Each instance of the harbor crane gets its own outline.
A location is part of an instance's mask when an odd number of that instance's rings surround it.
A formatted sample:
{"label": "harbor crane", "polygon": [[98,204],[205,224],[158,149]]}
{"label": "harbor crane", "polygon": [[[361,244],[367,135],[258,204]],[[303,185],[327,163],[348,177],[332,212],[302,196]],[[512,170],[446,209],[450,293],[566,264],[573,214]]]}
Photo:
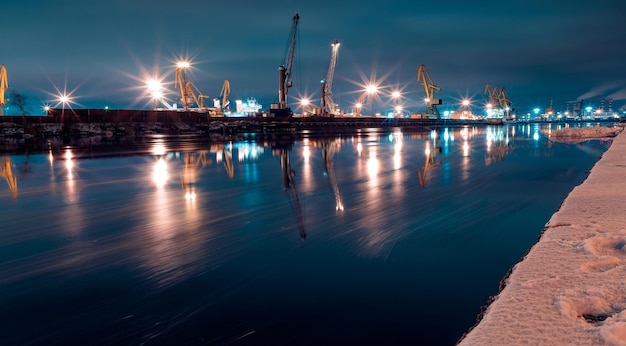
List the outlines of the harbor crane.
{"label": "harbor crane", "polygon": [[228,110],[230,105],[230,101],[228,99],[228,95],[229,97],[231,91],[230,86],[229,80],[224,80],[220,94],[221,98],[222,96],[221,107],[222,111],[227,110]]}
{"label": "harbor crane", "polygon": [[175,86],[180,88],[181,96],[181,102],[185,110],[189,110],[189,108],[195,104],[201,109],[206,108],[205,103],[205,99],[209,98],[209,96],[203,94],[192,82],[187,80],[186,71],[190,66],[190,63],[186,61],[182,61],[177,63],[176,67]]}
{"label": "harbor crane", "polygon": [[291,30],[285,56],[283,59],[284,63],[278,67],[279,75],[279,88],[278,97],[279,103],[271,106],[270,113],[276,116],[291,116],[291,111],[288,105],[288,90],[293,84],[291,78],[291,74],[293,66],[296,47],[297,35],[297,28],[299,19],[299,15],[296,13],[293,17]]}
{"label": "harbor crane", "polygon": [[436,95],[441,89],[434,84],[431,78],[424,65],[422,64],[418,69],[417,83],[423,85],[424,89],[426,95],[424,101],[426,106],[426,110],[422,114],[422,118],[433,118],[440,119],[440,114],[436,106],[442,104],[442,100],[436,97]]}
{"label": "harbor crane", "polygon": [[5,94],[5,90],[8,89],[8,79],[7,74],[6,67],[3,63],[1,66],[0,64],[0,116],[4,115],[3,112],[3,108],[6,104]]}
{"label": "harbor crane", "polygon": [[335,116],[338,112],[337,108],[332,98],[332,85],[337,57],[340,44],[338,40],[334,40],[331,45],[332,49],[331,53],[331,57],[327,73],[326,78],[321,81],[322,85],[321,110],[321,116]]}
{"label": "harbor crane", "polygon": [[510,114],[511,107],[512,101],[508,97],[506,93],[505,88],[501,87],[493,86],[490,83],[485,86],[484,94],[489,97],[489,103],[491,107],[493,115],[498,118],[509,118]]}

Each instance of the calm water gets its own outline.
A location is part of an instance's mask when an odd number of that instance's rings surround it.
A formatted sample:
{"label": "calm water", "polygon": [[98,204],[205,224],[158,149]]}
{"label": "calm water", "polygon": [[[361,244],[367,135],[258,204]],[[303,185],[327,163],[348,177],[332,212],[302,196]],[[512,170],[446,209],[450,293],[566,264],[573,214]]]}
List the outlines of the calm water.
{"label": "calm water", "polygon": [[452,128],[422,133],[373,133],[357,137],[318,139],[278,143],[255,141],[207,145],[184,142],[184,150],[167,138],[153,137],[142,152],[125,153],[72,149],[27,155],[6,155],[17,184],[0,180],[0,344],[66,345],[71,344],[242,344],[303,345],[342,344],[413,344],[452,345],[474,324],[481,307],[498,291],[499,281],[537,239],[543,227],[572,188],[581,183],[611,142],[597,140],[578,144],[549,143],[545,135],[551,125],[520,125],[505,127]]}

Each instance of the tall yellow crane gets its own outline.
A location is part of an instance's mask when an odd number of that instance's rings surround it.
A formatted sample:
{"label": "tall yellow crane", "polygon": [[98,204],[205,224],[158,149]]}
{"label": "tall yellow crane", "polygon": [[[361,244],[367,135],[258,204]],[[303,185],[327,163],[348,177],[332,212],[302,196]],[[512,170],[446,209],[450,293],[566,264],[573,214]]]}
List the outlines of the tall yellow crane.
{"label": "tall yellow crane", "polygon": [[502,87],[492,86],[490,83],[485,86],[484,94],[488,96],[489,100],[489,104],[491,105],[493,115],[496,117],[501,118],[505,117],[508,118],[511,107],[512,101],[508,97],[504,88]]}
{"label": "tall yellow crane", "polygon": [[426,95],[424,101],[426,106],[426,110],[422,114],[422,118],[435,118],[439,119],[440,115],[436,105],[442,105],[442,99],[437,98],[436,94],[441,90],[439,87],[434,84],[431,78],[424,65],[422,64],[418,69],[417,83],[423,85],[424,89]]}
{"label": "tall yellow crane", "polygon": [[203,95],[197,87],[191,82],[187,80],[186,71],[190,66],[190,63],[186,61],[182,61],[177,63],[176,68],[176,72],[175,87],[180,87],[181,97],[181,102],[185,110],[188,110],[192,105],[196,104],[198,108],[206,108],[204,100],[210,97],[207,95]]}
{"label": "tall yellow crane", "polygon": [[484,94],[488,96],[489,100],[489,102],[493,107],[497,106],[499,102],[498,99],[500,91],[500,88],[496,86],[497,87],[495,87],[488,83],[485,87],[484,92]]}
{"label": "tall yellow crane", "polygon": [[291,116],[292,114],[291,110],[288,106],[288,88],[292,87],[293,83],[291,77],[297,41],[297,29],[299,20],[299,16],[296,12],[292,19],[292,26],[290,31],[288,44],[285,52],[284,63],[278,67],[279,75],[279,79],[278,104],[272,104],[270,112],[277,116]]}
{"label": "tall yellow crane", "polygon": [[230,102],[227,98],[230,94],[231,91],[230,86],[229,80],[224,80],[220,94],[222,98],[221,107],[222,110],[225,110],[229,108]]}
{"label": "tall yellow crane", "polygon": [[502,87],[499,94],[498,95],[498,102],[501,109],[503,109],[504,113],[503,113],[505,118],[509,118],[510,116],[511,107],[512,101],[509,99],[504,87]]}
{"label": "tall yellow crane", "polygon": [[5,90],[8,89],[8,80],[6,68],[4,64],[0,65],[0,116],[3,115],[3,108],[6,104],[6,100],[4,94],[5,94]]}
{"label": "tall yellow crane", "polygon": [[332,49],[331,57],[327,74],[326,78],[322,80],[321,114],[323,116],[332,116],[338,113],[336,107],[335,103],[332,98],[332,84],[334,76],[334,72],[337,59],[338,52],[340,44],[338,40],[334,40],[331,45]]}

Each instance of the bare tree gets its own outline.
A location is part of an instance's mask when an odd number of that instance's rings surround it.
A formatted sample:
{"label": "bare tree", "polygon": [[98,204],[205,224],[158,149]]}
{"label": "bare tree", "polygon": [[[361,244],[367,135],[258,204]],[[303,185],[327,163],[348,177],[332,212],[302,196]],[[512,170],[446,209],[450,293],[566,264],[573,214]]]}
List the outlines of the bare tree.
{"label": "bare tree", "polygon": [[19,111],[22,117],[22,121],[25,122],[26,109],[27,103],[27,98],[25,95],[12,91],[10,95],[10,104],[16,107]]}

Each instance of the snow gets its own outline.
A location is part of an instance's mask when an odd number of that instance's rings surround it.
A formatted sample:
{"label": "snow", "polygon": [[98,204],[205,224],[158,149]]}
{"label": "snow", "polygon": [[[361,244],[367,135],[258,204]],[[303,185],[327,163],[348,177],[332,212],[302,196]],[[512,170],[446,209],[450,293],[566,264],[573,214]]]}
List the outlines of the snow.
{"label": "snow", "polygon": [[622,126],[614,127],[604,127],[594,126],[592,127],[570,128],[565,128],[558,130],[552,130],[547,134],[551,141],[571,143],[577,143],[592,139],[608,139],[617,135],[622,132],[623,128]]}
{"label": "snow", "polygon": [[[573,189],[560,208],[548,222],[540,239],[514,268],[504,282],[506,286],[487,308],[480,322],[460,341],[460,345],[626,345],[626,135],[618,134],[610,147],[596,164],[585,182]],[[593,130],[566,129],[559,137],[564,139],[566,134],[590,135]]]}

